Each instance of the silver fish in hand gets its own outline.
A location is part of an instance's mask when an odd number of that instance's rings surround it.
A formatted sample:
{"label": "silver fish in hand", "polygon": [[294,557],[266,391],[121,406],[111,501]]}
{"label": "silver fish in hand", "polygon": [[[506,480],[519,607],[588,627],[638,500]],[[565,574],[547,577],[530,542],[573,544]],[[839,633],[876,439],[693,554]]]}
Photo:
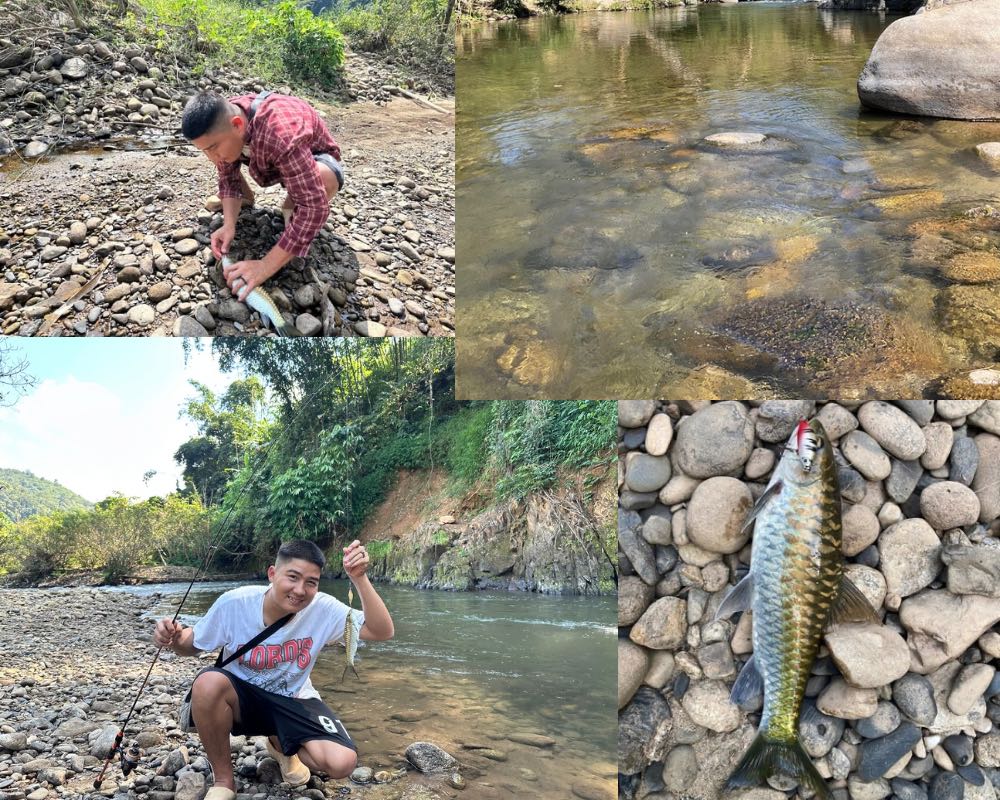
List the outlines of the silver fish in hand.
{"label": "silver fish in hand", "polygon": [[[262,287],[256,287],[243,299],[245,303],[260,314],[262,318],[268,320],[280,336],[293,337],[303,335],[294,326],[286,321],[275,303]],[[241,278],[237,278],[232,285],[232,290],[238,296],[245,283]],[[224,269],[232,266],[234,262],[227,256],[223,256],[222,263]]]}

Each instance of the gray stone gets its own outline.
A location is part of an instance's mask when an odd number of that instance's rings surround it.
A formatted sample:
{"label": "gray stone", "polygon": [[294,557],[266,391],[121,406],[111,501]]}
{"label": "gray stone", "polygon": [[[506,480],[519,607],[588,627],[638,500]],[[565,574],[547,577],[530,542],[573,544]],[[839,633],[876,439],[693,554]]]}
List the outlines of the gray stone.
{"label": "gray stone", "polygon": [[981,159],[988,166],[995,171],[1000,171],[1000,142],[988,142],[977,145],[975,148],[976,153]]}
{"label": "gray stone", "polygon": [[646,452],[652,456],[662,456],[666,454],[673,437],[673,429],[672,422],[669,416],[661,413],[653,416],[649,422],[645,438]]}
{"label": "gray stone", "polygon": [[698,774],[698,759],[694,748],[690,745],[679,745],[670,751],[664,763],[663,780],[668,791],[683,794]]}
{"label": "gray stone", "polygon": [[973,524],[979,520],[980,506],[978,496],[968,487],[955,481],[941,481],[932,484],[924,489],[920,496],[920,513],[935,530],[946,530]]}
{"label": "gray stone", "polygon": [[162,281],[151,286],[146,293],[151,302],[158,303],[170,297],[172,293],[173,285],[170,281]]}
{"label": "gray stone", "polygon": [[408,761],[422,773],[433,773],[446,771],[456,766],[457,762],[451,755],[438,746],[428,742],[414,742],[407,747],[404,754]]}
{"label": "gray stone", "polygon": [[843,734],[845,726],[844,720],[824,714],[817,710],[815,701],[811,699],[806,699],[803,704],[803,712],[800,716],[799,727],[799,736],[805,750],[812,758],[820,758],[826,755],[840,740]]}
{"label": "gray stone", "polygon": [[923,427],[929,424],[933,417],[936,403],[932,400],[899,400],[894,403],[902,408],[908,415],[916,421],[919,426]]}
{"label": "gray stone", "polygon": [[[660,576],[656,568],[655,557],[652,546],[638,533],[638,515],[634,512],[619,510],[619,519],[618,543],[620,548],[625,554],[635,571],[643,581],[650,585],[654,585]],[[624,520],[635,521],[635,525],[629,524],[627,527],[621,524]]]}
{"label": "gray stone", "polygon": [[632,700],[618,716],[618,770],[625,775],[641,772],[649,763],[662,760],[665,755],[669,736],[672,732],[672,718],[670,707],[661,693],[648,687],[644,686],[639,688]]}
{"label": "gray stone", "polygon": [[932,470],[942,468],[947,462],[954,440],[954,430],[947,422],[934,422],[924,427],[923,431],[927,444],[927,448],[919,461],[925,469]]}
{"label": "gray stone", "polygon": [[174,800],[200,800],[205,794],[206,779],[204,774],[192,770],[178,773],[174,796]]}
{"label": "gray stone", "polygon": [[621,710],[631,699],[641,684],[649,666],[649,657],[647,651],[626,639],[618,639],[618,709]]}
{"label": "gray stone", "polygon": [[961,777],[953,772],[939,772],[931,781],[929,791],[929,800],[963,800],[964,794],[964,783]]}
{"label": "gray stone", "polygon": [[716,733],[724,733],[737,729],[741,720],[741,711],[729,701],[729,690],[725,683],[720,681],[706,680],[693,683],[685,694],[681,702],[684,709],[695,723]]}
{"label": "gray stone", "polygon": [[380,323],[368,320],[364,320],[355,323],[353,327],[357,334],[364,337],[377,338],[382,338],[386,336],[387,328]]}
{"label": "gray stone", "polygon": [[620,400],[618,404],[618,424],[625,428],[635,428],[645,426],[651,418],[655,410],[656,403],[652,400]]}
{"label": "gray stone", "polygon": [[192,238],[185,238],[173,244],[175,251],[182,256],[186,256],[194,254],[200,247],[198,241]]}
{"label": "gray stone", "polygon": [[812,415],[815,408],[815,402],[807,400],[770,400],[762,402],[757,411],[756,433],[762,441],[773,443],[783,443],[788,440],[799,421]]}
{"label": "gray stone", "polygon": [[892,693],[893,701],[902,713],[911,720],[919,725],[926,726],[931,724],[937,715],[937,708],[931,683],[925,676],[914,673],[908,673],[893,684]]}
{"label": "gray stone", "polygon": [[994,677],[996,673],[995,667],[986,664],[968,664],[963,667],[956,678],[948,697],[947,704],[950,711],[957,715],[967,714],[973,707],[976,702],[982,698]]}
{"label": "gray stone", "polygon": [[979,499],[980,503],[980,513],[979,520],[984,523],[989,523],[1000,516],[1000,438],[988,433],[976,435],[975,442],[979,456],[979,463],[971,487]]}
{"label": "gray stone", "polygon": [[767,138],[765,134],[756,132],[722,132],[705,137],[705,141],[711,144],[722,147],[744,147],[753,145],[762,144]]}
{"label": "gray stone", "polygon": [[922,674],[930,673],[946,662],[959,656],[1000,619],[1000,599],[986,598],[975,595],[956,596],[945,590],[926,590],[904,600],[899,611],[900,622],[908,633],[907,641],[911,651],[911,669]]}
{"label": "gray stone", "polygon": [[[858,80],[858,95],[863,104],[872,108],[913,115],[975,120],[1000,118],[1000,45],[993,22],[1000,16],[1000,0],[977,0],[977,2],[944,5],[914,16],[899,19],[887,27],[879,37]],[[963,41],[962,48],[950,47],[950,42]]]}
{"label": "gray stone", "polygon": [[857,774],[863,780],[870,781],[885,775],[898,760],[911,751],[921,738],[920,728],[909,722],[904,722],[888,735],[862,743],[859,747],[859,754]]}
{"label": "gray stone", "polygon": [[890,498],[896,502],[902,504],[912,495],[923,474],[923,469],[919,461],[903,461],[893,458],[891,472],[885,482],[885,489]]}
{"label": "gray stone", "polygon": [[671,474],[671,468],[670,459],[665,456],[656,456],[638,452],[631,452],[626,458],[626,483],[629,489],[636,492],[657,492],[669,481]]}
{"label": "gray stone", "polygon": [[885,451],[903,461],[911,461],[919,458],[926,449],[926,442],[920,426],[902,410],[884,401],[871,401],[864,404],[858,411],[858,418],[863,429],[874,438]]}
{"label": "gray stone", "polygon": [[979,456],[977,447],[973,438],[963,437],[956,438],[952,445],[950,456],[950,463],[948,479],[968,486],[972,484],[978,466]]}
{"label": "gray stone", "polygon": [[882,480],[889,476],[891,469],[891,463],[888,456],[873,438],[863,431],[852,431],[844,436],[840,444],[842,453],[849,463],[853,466],[868,480]]}
{"label": "gray stone", "polygon": [[845,555],[851,557],[856,556],[875,542],[878,537],[880,530],[879,518],[866,506],[856,504],[848,507],[842,516],[842,527],[843,535],[842,548]]}
{"label": "gray stone", "polygon": [[618,626],[625,626],[632,625],[641,615],[653,600],[655,594],[654,587],[637,576],[622,576],[619,581],[618,594]]}
{"label": "gray stone", "polygon": [[687,631],[687,601],[676,597],[662,597],[651,604],[631,629],[630,638],[635,643],[651,649],[664,650],[675,650],[685,642]]}
{"label": "gray stone", "polygon": [[825,640],[834,661],[842,674],[853,686],[861,688],[878,688],[899,678],[907,672],[910,659],[906,643],[895,631],[884,625],[872,623],[851,623],[833,626],[826,634]]}
{"label": "gray stone", "polygon": [[1000,434],[1000,401],[994,400],[987,400],[975,411],[968,415],[968,422],[975,425],[988,433]]}
{"label": "gray stone", "polygon": [[656,505],[649,513],[642,526],[642,536],[649,544],[666,546],[672,544],[672,517],[669,509],[661,505]]}
{"label": "gray stone", "polygon": [[961,400],[939,400],[935,402],[938,415],[945,419],[959,419],[965,417],[973,412],[982,405],[984,401],[980,400],[967,401]]}
{"label": "gray stone", "polygon": [[174,336],[190,337],[195,336],[201,337],[210,335],[208,331],[193,316],[182,315],[177,318],[174,324],[173,331]]}
{"label": "gray stone", "polygon": [[855,730],[862,736],[868,739],[876,739],[892,732],[898,727],[901,721],[900,712],[892,702],[880,701],[876,713],[870,717],[855,722]]}
{"label": "gray stone", "polygon": [[753,504],[752,494],[744,483],[734,478],[724,477],[713,477],[702,482],[696,489],[688,505],[686,530],[689,540],[698,547],[713,553],[727,554],[739,552],[749,539],[750,531],[740,532],[746,517]]}
{"label": "gray stone", "polygon": [[990,597],[1000,597],[1000,550],[992,547],[977,545],[948,544],[943,547],[941,553],[942,561],[948,568],[947,585],[950,592],[957,595],[975,594]]}
{"label": "gray stone", "polygon": [[821,407],[816,418],[821,422],[829,438],[834,441],[838,440],[851,431],[858,427],[857,419],[851,412],[839,404],[830,402]]}
{"label": "gray stone", "polygon": [[903,520],[884,531],[879,539],[880,568],[886,579],[888,592],[902,597],[906,597],[929,585],[941,569],[940,550],[940,540],[927,522],[919,518]]}
{"label": "gray stone", "polygon": [[45,154],[49,150],[49,145],[46,143],[33,140],[27,144],[22,152],[23,158],[30,159],[37,158]]}
{"label": "gray stone", "polygon": [[302,313],[297,316],[295,320],[295,327],[303,336],[315,336],[321,334],[323,327],[321,321],[311,314],[307,313]]}
{"label": "gray stone", "polygon": [[820,694],[817,700],[817,708],[824,714],[842,719],[859,719],[870,717],[877,709],[878,697],[874,689],[852,687],[842,678],[833,678],[830,683]]}
{"label": "gray stone", "polygon": [[18,752],[22,750],[27,749],[28,743],[27,735],[20,732],[12,733],[0,733],[0,749],[14,752]]}
{"label": "gray stone", "polygon": [[684,420],[676,429],[675,456],[679,467],[688,476],[699,478],[727,475],[741,469],[749,457],[753,447],[754,425],[744,406],[734,400],[706,406]]}

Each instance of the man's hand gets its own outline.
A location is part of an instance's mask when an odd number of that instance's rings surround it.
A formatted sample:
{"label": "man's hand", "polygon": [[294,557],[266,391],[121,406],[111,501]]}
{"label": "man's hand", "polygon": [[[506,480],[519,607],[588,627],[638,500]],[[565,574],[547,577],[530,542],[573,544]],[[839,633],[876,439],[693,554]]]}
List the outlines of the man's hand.
{"label": "man's hand", "polygon": [[238,262],[227,268],[223,267],[223,275],[231,291],[237,293],[234,285],[239,278],[243,283],[237,295],[240,301],[244,303],[248,294],[261,285],[278,270],[272,268],[263,260],[246,260]]}
{"label": "man's hand", "polygon": [[231,226],[225,224],[212,234],[211,239],[211,249],[217,260],[221,260],[224,254],[228,253],[231,244],[235,236],[235,225]]}
{"label": "man's hand", "polygon": [[359,540],[355,540],[344,548],[343,562],[345,571],[351,580],[359,578],[364,575],[370,564],[370,560],[366,550],[361,544]]}
{"label": "man's hand", "polygon": [[184,628],[181,624],[169,619],[165,618],[157,621],[154,632],[154,641],[160,647],[169,647],[173,645]]}

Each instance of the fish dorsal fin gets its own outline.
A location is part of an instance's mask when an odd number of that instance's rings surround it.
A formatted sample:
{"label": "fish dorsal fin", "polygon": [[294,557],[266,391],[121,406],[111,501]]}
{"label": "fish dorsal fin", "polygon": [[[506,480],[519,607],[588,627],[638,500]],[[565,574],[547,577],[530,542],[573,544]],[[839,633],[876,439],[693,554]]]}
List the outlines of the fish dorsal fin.
{"label": "fish dorsal fin", "polygon": [[781,489],[783,485],[780,480],[769,485],[758,499],[748,514],[741,529],[741,534],[746,532],[752,525],[756,517],[766,505]]}
{"label": "fish dorsal fin", "polygon": [[730,701],[742,709],[747,710],[755,708],[757,699],[763,695],[764,691],[763,679],[755,663],[754,657],[752,654],[741,670],[731,690]]}
{"label": "fish dorsal fin", "polygon": [[833,625],[854,622],[871,622],[877,624],[881,622],[878,614],[866,597],[848,577],[844,575],[841,582],[841,586],[831,612],[830,624]]}
{"label": "fish dorsal fin", "polygon": [[752,575],[748,574],[728,591],[716,612],[714,620],[726,619],[736,613],[747,610],[751,607],[753,586]]}

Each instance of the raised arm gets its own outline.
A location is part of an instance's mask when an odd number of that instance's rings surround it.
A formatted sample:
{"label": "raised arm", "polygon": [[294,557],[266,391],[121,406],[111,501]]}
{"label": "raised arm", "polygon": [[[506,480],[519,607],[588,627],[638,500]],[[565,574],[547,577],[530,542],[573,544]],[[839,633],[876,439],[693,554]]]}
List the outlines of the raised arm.
{"label": "raised arm", "polygon": [[154,632],[154,641],[160,647],[167,647],[179,655],[192,656],[202,652],[193,646],[194,634],[194,629],[190,627],[184,627],[179,623],[167,618],[157,621]]}
{"label": "raised arm", "polygon": [[344,548],[344,569],[351,580],[360,598],[365,621],[360,630],[360,639],[375,641],[388,640],[394,636],[394,626],[387,608],[366,574],[370,561],[365,549],[358,540],[354,540],[351,544]]}

